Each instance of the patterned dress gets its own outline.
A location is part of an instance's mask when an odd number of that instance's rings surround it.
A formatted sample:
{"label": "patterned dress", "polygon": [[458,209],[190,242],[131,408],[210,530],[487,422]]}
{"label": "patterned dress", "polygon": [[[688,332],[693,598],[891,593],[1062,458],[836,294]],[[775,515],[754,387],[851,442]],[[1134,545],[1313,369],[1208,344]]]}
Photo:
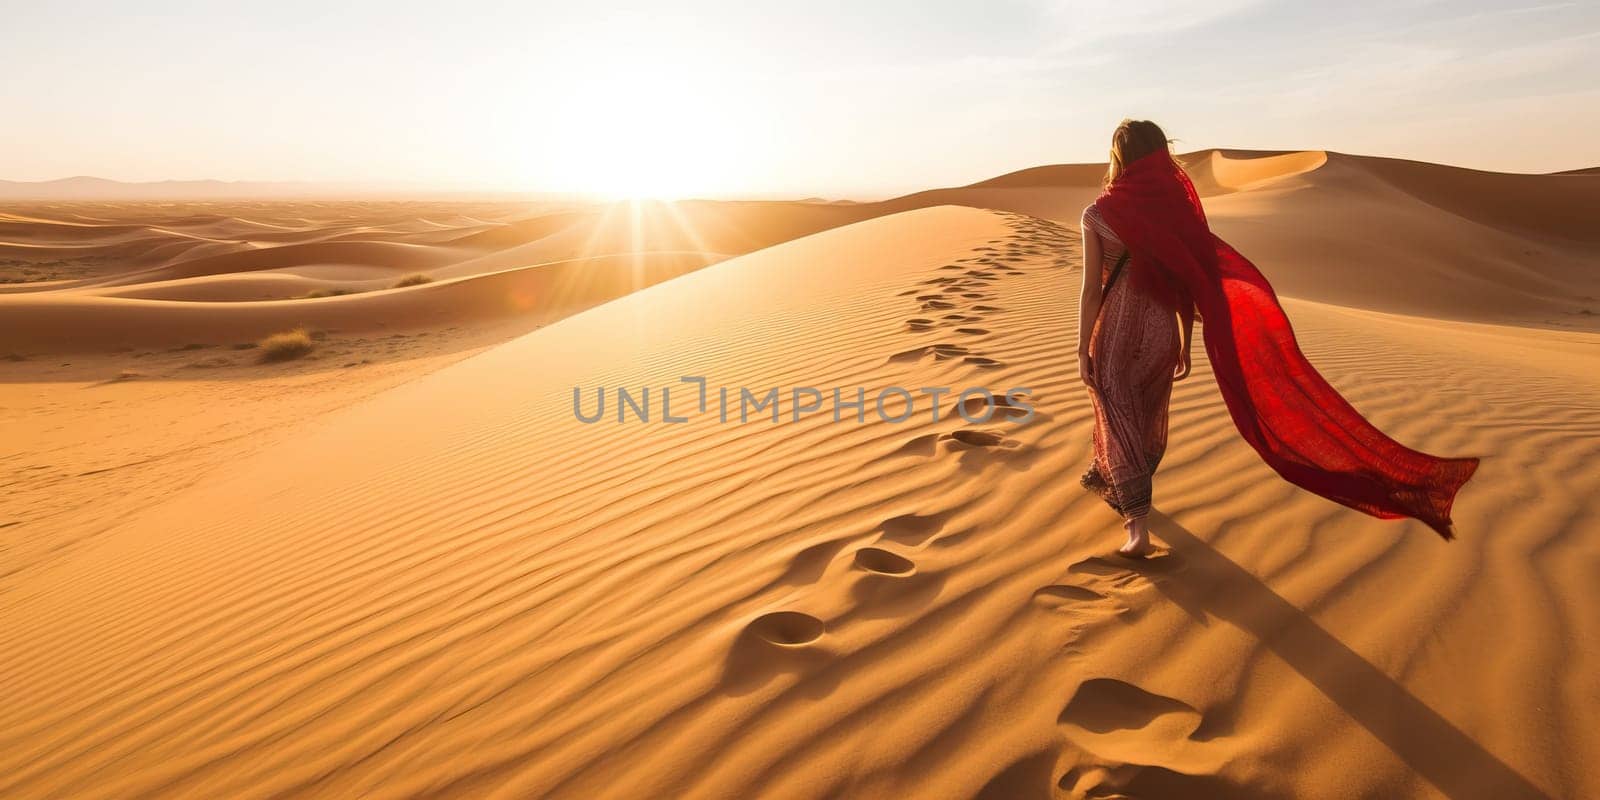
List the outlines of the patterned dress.
{"label": "patterned dress", "polygon": [[[1092,463],[1080,481],[1126,519],[1136,519],[1149,514],[1152,494],[1152,479],[1166,448],[1169,404],[1181,343],[1177,311],[1179,301],[1150,276],[1134,274],[1133,263],[1128,262],[1116,283],[1102,299],[1101,311],[1093,329],[1089,348],[1095,389],[1090,392],[1095,414]],[[1094,204],[1084,211],[1085,235],[1094,231],[1102,243],[1101,284],[1105,283],[1126,247],[1101,217]]]}

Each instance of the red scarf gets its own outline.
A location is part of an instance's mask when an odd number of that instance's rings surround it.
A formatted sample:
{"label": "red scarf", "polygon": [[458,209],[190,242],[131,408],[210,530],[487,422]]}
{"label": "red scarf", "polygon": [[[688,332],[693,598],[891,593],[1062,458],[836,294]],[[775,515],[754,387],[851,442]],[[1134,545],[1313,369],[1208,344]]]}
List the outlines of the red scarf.
{"label": "red scarf", "polygon": [[1254,265],[1211,231],[1191,180],[1166,152],[1157,152],[1133,161],[1100,196],[1096,202],[1103,219],[1131,251],[1130,271],[1164,275],[1189,295],[1203,322],[1204,342],[1222,397],[1239,432],[1271,467],[1289,482],[1329,499],[1380,518],[1415,517],[1447,539],[1453,538],[1450,511],[1455,495],[1477,468],[1477,458],[1440,458],[1404,447],[1370,424],[1310,364],[1297,346],[1292,328],[1270,285]]}

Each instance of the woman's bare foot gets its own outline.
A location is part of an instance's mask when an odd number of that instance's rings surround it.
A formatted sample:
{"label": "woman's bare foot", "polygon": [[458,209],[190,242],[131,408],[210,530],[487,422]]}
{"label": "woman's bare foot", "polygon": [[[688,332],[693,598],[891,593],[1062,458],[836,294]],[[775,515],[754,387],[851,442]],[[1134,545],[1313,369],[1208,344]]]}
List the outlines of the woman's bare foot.
{"label": "woman's bare foot", "polygon": [[1142,559],[1150,555],[1155,550],[1150,542],[1148,528],[1144,517],[1125,521],[1124,526],[1128,532],[1128,541],[1116,551],[1125,557]]}

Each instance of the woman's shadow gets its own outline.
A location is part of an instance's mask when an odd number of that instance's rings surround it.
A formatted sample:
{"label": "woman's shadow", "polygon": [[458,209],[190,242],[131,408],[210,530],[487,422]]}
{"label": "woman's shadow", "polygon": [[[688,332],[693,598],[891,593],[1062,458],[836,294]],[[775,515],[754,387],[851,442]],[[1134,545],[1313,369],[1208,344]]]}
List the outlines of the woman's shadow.
{"label": "woman's shadow", "polygon": [[1548,798],[1548,795],[1338,639],[1256,577],[1164,514],[1151,512],[1151,531],[1171,545],[1170,555],[1132,567],[1145,574],[1163,594],[1202,622],[1209,616],[1228,622],[1258,639],[1446,796],[1458,800],[1469,798]]}

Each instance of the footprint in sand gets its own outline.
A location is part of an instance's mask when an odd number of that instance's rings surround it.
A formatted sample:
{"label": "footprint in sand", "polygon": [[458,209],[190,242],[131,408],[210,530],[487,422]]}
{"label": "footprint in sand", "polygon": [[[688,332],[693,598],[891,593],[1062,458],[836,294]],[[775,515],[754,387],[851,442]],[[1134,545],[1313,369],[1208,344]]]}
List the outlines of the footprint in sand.
{"label": "footprint in sand", "polygon": [[1117,556],[1091,556],[1068,567],[1068,573],[1094,576],[1113,579],[1120,584],[1153,576],[1169,575],[1185,570],[1185,565],[1173,555],[1171,549],[1156,545],[1154,553],[1144,559],[1130,560]]}
{"label": "footprint in sand", "polygon": [[986,305],[975,305],[971,307],[973,311],[984,312],[998,312],[1003,310],[1002,308]]}
{"label": "footprint in sand", "polygon": [[852,567],[860,576],[850,586],[850,595],[855,604],[852,616],[864,619],[895,618],[904,619],[912,610],[921,607],[937,596],[944,582],[944,576],[937,573],[919,572],[917,565],[908,558],[881,547],[865,547],[857,550]]}
{"label": "footprint in sand", "polygon": [[[951,412],[952,417],[958,415],[971,422],[986,422],[990,420],[1006,420],[1019,418],[1029,414],[1027,410],[1015,405],[1003,395],[997,395],[990,398],[975,396],[953,405]],[[1035,418],[1042,417],[1041,413],[1034,409]]]}
{"label": "footprint in sand", "polygon": [[931,456],[937,452],[937,443],[941,435],[936,433],[931,433],[915,437],[896,450],[894,455],[908,455]]}
{"label": "footprint in sand", "polygon": [[951,440],[973,447],[997,447],[1008,444],[1008,440],[1001,433],[994,431],[964,429],[952,432],[948,435]]}
{"label": "footprint in sand", "polygon": [[[763,615],[747,623],[735,638],[728,652],[720,682],[721,689],[732,694],[743,694],[766,683],[779,674],[814,674],[832,661],[834,655],[822,640],[826,630],[825,624],[818,617],[795,611],[779,611]],[[826,682],[818,690],[826,690]]]}
{"label": "footprint in sand", "polygon": [[1127,564],[1117,564],[1104,557],[1096,556],[1091,556],[1069,566],[1068,572],[1074,574],[1090,575],[1101,577],[1120,577],[1128,574]]}
{"label": "footprint in sand", "polygon": [[1044,586],[1034,593],[1033,599],[1036,604],[1054,610],[1061,610],[1073,608],[1083,603],[1105,599],[1105,595],[1085,587],[1067,584]]}
{"label": "footprint in sand", "polygon": [[942,310],[954,308],[954,304],[950,302],[940,300],[924,301],[922,305],[923,310]]}
{"label": "footprint in sand", "polygon": [[777,586],[790,586],[814,583],[825,571],[828,564],[847,543],[847,539],[841,537],[812,545],[798,552],[790,561],[784,572],[770,585]]}
{"label": "footprint in sand", "polygon": [[889,362],[900,363],[917,361],[931,353],[938,360],[947,360],[965,355],[968,352],[966,348],[959,345],[941,344],[915,348],[897,353],[889,357]]}
{"label": "footprint in sand", "polygon": [[863,547],[855,553],[854,564],[856,568],[875,574],[897,577],[906,577],[915,573],[917,567],[913,561],[888,550],[876,547]]}
{"label": "footprint in sand", "polygon": [[1082,797],[1088,800],[1122,800],[1147,797],[1210,798],[1250,797],[1256,800],[1291,800],[1291,795],[1271,791],[1259,784],[1241,785],[1220,776],[1207,774],[1191,774],[1163,767],[1138,763],[1116,764],[1081,771],[1075,767],[1067,770],[1058,781],[1058,787],[1073,797]]}
{"label": "footprint in sand", "polygon": [[815,617],[799,612],[781,611],[766,614],[752,621],[745,630],[762,641],[782,647],[800,647],[818,641],[826,630],[823,622]]}
{"label": "footprint in sand", "polygon": [[955,332],[967,335],[974,335],[976,336],[985,335],[989,333],[988,329],[972,327],[961,327],[955,329]]}
{"label": "footprint in sand", "polygon": [[1058,717],[1070,740],[1087,751],[1109,760],[1149,764],[1150,754],[1169,751],[1175,743],[1193,738],[1204,722],[1203,715],[1193,707],[1177,699],[1153,693],[1131,683],[1111,678],[1093,678],[1080,685]]}
{"label": "footprint in sand", "polygon": [[1004,366],[1003,362],[985,357],[969,356],[963,362],[982,368],[998,368]]}
{"label": "footprint in sand", "polygon": [[949,516],[948,511],[928,515],[907,514],[894,517],[883,521],[879,527],[883,534],[882,539],[914,547],[920,546],[942,530]]}

